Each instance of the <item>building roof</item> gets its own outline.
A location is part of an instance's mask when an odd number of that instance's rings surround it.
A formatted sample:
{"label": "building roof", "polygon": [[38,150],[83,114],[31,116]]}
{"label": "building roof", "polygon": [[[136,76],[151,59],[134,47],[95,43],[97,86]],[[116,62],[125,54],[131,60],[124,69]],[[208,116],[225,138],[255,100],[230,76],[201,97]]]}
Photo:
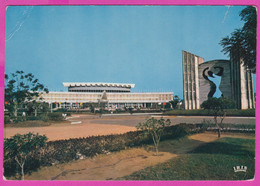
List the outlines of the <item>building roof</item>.
{"label": "building roof", "polygon": [[109,83],[93,82],[65,82],[64,81],[63,86],[68,87],[83,86],[98,86],[113,87],[125,87],[134,88],[135,86],[135,84],[118,83]]}

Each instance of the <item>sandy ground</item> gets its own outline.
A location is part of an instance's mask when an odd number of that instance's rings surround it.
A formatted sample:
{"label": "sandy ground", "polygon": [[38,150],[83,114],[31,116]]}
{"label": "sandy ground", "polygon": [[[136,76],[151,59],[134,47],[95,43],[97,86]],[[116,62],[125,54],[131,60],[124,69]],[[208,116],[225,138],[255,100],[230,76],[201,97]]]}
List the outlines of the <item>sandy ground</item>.
{"label": "sandy ground", "polygon": [[26,128],[5,128],[4,131],[4,138],[8,138],[18,133],[21,134],[25,134],[29,132],[38,133],[42,135],[46,135],[50,141],[58,140],[62,139],[77,138],[84,137],[101,135],[118,134],[125,133],[127,132],[136,130],[136,128],[134,127],[122,126],[115,125],[95,124],[85,124],[83,125],[79,125],[57,126],[40,127]]}
{"label": "sandy ground", "polygon": [[[214,141],[217,139],[217,135],[213,133],[205,133],[201,134],[197,134],[189,136],[188,139],[182,139],[183,141],[176,142],[172,140],[164,141],[161,143],[159,151],[159,156],[154,156],[153,146],[149,146],[145,148],[133,148],[126,150],[118,152],[107,154],[99,155],[93,158],[87,158],[83,160],[72,161],[68,163],[64,164],[59,164],[54,166],[48,167],[43,167],[37,171],[32,173],[25,176],[25,180],[114,180],[121,177],[132,174],[134,172],[159,163],[162,163],[168,160],[188,152],[202,144]],[[254,139],[254,136],[249,135],[233,134],[222,134],[222,137],[230,137],[249,138]]]}
{"label": "sandy ground", "polygon": [[[29,132],[38,133],[42,135],[46,135],[47,136],[49,141],[59,140],[62,139],[77,138],[84,137],[101,135],[118,134],[126,133],[127,132],[136,130],[136,127],[132,126],[129,126],[108,124],[90,123],[95,120],[99,120],[102,119],[97,116],[74,115],[73,117],[68,119],[69,122],[60,123],[55,125],[40,127],[22,127],[18,128],[12,127],[5,127],[4,130],[4,138],[8,138],[18,133],[21,134],[25,134]],[[75,124],[71,124],[71,122],[78,122],[80,121],[82,123]]]}

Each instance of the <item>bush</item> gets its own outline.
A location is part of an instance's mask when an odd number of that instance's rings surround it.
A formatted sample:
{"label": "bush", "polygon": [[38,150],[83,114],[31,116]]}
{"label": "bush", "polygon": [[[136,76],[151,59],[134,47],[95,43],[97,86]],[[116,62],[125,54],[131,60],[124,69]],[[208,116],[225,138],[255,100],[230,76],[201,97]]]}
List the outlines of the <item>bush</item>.
{"label": "bush", "polygon": [[152,117],[153,118],[147,119],[146,120],[146,121],[142,123],[139,123],[138,127],[137,125],[137,129],[139,129],[144,132],[144,134],[152,136],[152,137],[156,151],[156,155],[158,155],[158,150],[159,144],[161,137],[163,134],[165,130],[165,128],[169,126],[171,122],[168,118],[166,121],[162,118],[158,120]]}
{"label": "bush", "polygon": [[10,116],[4,116],[4,124],[10,124],[11,123],[11,119]]}
{"label": "bush", "polygon": [[39,116],[28,116],[27,115],[26,120],[30,120],[34,121],[37,120],[41,120],[41,117]]}
{"label": "bush", "polygon": [[255,115],[255,109],[238,110],[232,109],[234,110],[228,110],[227,112],[227,116],[241,116],[250,117],[254,117]]}
{"label": "bush", "polygon": [[[212,116],[212,114],[208,113],[208,111],[207,110],[199,109],[197,110],[177,110],[167,111],[163,114],[168,115],[174,115],[191,116]],[[236,109],[227,109],[226,112],[227,110],[226,116],[238,116],[251,117],[255,117],[255,109],[240,110]]]}
{"label": "bush", "polygon": [[52,112],[61,112],[62,113],[67,112],[67,109],[63,108],[60,108]]}
{"label": "bush", "polygon": [[54,112],[52,113],[48,113],[47,116],[49,120],[54,121],[62,121],[63,120],[62,113],[58,112]]}
{"label": "bush", "polygon": [[[32,155],[28,156],[28,163],[26,162],[24,169],[26,173],[37,168],[41,166],[48,166],[52,165],[56,163],[60,163],[78,159],[77,153],[79,153],[86,157],[92,157],[98,154],[104,153],[108,151],[110,152],[123,150],[127,148],[139,146],[146,144],[150,144],[154,142],[150,136],[144,136],[142,131],[135,131],[131,132],[128,132],[124,134],[116,135],[99,136],[95,136],[84,138],[73,139],[53,141],[48,142],[46,147],[37,152]],[[197,126],[192,124],[179,124],[181,125],[176,125],[165,128],[164,132],[161,138],[162,140],[169,139],[173,139],[182,137],[190,133],[198,132]],[[4,168],[6,176],[10,176],[14,174],[14,170],[16,170],[16,166],[15,161],[5,156],[4,159]]]}
{"label": "bush", "polygon": [[26,117],[21,116],[17,116],[13,121],[14,121],[14,123],[22,122],[26,120]]}
{"label": "bush", "polygon": [[[64,140],[53,141],[47,142],[47,146],[33,154],[28,157],[24,168],[25,172],[29,172],[38,168],[41,166],[50,166],[57,163],[61,163],[70,161],[78,159],[77,153],[79,153],[86,157],[92,157],[98,154],[102,154],[107,152],[111,152],[118,151],[133,147],[136,147],[147,144],[151,144],[154,142],[150,136],[144,136],[144,133],[141,131],[134,131],[132,132],[128,132],[124,134],[101,136],[93,136],[85,138],[81,138]],[[193,133],[204,132],[202,131],[207,130],[212,126],[216,126],[213,124],[181,124],[165,127],[164,131],[161,137],[161,140],[175,139],[180,138]],[[16,164],[14,160],[4,156],[4,164],[5,176],[10,176],[14,174],[14,170],[17,170]],[[238,132],[241,127],[245,129],[250,125],[241,125],[223,124],[222,128],[223,127],[238,127],[237,130]],[[249,127],[253,129],[253,126]]]}
{"label": "bush", "polygon": [[41,120],[45,122],[49,121],[49,117],[46,115],[41,115],[40,121]]}
{"label": "bush", "polygon": [[[255,133],[255,125],[241,124],[220,124],[219,126],[221,127],[221,131],[224,132],[235,132],[242,133],[240,132],[245,133]],[[206,131],[217,131],[216,126],[213,124],[204,124],[203,126],[203,130]]]}
{"label": "bush", "polygon": [[[50,121],[61,121],[65,119],[62,116],[62,112],[55,112],[53,113],[43,114],[36,116],[18,116],[14,118],[13,117],[13,122],[18,123],[18,122],[29,121],[33,121],[40,120],[45,122]],[[7,124],[12,123],[12,121],[10,117],[11,116],[4,116],[4,123]],[[71,115],[70,113],[66,113],[68,117],[69,116]]]}
{"label": "bush", "polygon": [[36,135],[32,133],[28,133],[23,135],[17,134],[8,139],[4,139],[4,155],[5,157],[10,159],[17,163],[17,164],[21,170],[21,179],[24,180],[24,165],[25,167],[27,158],[31,155],[35,152],[36,152],[46,145],[47,138],[44,134],[43,136],[36,134]]}

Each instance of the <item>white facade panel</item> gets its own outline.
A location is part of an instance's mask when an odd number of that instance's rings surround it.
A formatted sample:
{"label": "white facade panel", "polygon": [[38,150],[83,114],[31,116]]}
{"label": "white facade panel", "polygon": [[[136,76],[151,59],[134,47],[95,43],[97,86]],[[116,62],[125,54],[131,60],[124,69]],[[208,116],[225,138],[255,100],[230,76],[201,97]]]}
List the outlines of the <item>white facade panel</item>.
{"label": "white facade panel", "polygon": [[[172,100],[173,100],[173,92],[168,92],[156,93],[153,92],[149,93],[106,93],[107,95],[107,101],[110,103],[159,103],[168,102]],[[87,103],[98,103],[102,95],[102,93],[85,93],[65,92],[49,92],[48,94],[44,93],[40,96],[43,98],[43,101],[51,103],[56,102],[61,102],[74,103],[78,102]]]}

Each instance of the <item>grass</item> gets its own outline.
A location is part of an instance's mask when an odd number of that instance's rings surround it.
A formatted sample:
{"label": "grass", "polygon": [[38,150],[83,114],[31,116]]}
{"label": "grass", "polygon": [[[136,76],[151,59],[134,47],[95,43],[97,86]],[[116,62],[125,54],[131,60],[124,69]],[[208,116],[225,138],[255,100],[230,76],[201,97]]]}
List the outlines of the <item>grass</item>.
{"label": "grass", "polygon": [[[176,158],[174,158],[164,163],[151,167],[146,168],[140,171],[136,172],[131,175],[119,179],[128,180],[242,180],[253,179],[254,175],[254,168],[255,140],[251,139],[231,138],[222,138],[213,142],[200,146],[187,154],[180,155]],[[236,166],[247,166],[247,172],[236,172],[235,174],[233,167]]]}

